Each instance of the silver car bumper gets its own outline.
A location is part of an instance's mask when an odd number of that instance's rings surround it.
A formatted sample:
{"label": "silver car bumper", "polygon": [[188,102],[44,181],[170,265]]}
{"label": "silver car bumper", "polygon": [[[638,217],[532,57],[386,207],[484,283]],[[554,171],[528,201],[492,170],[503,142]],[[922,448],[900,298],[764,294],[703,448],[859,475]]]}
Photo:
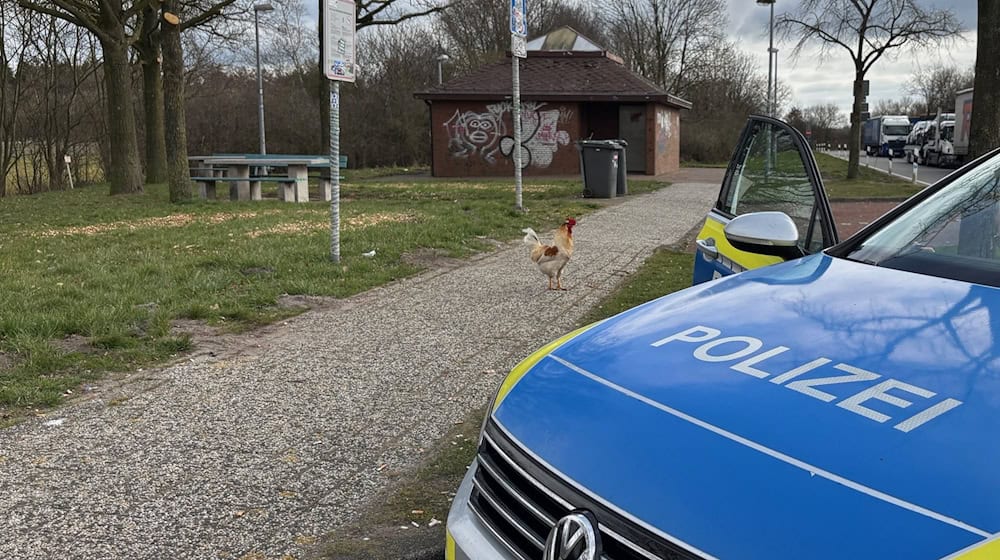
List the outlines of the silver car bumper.
{"label": "silver car bumper", "polygon": [[473,477],[477,468],[477,461],[472,462],[453,500],[447,521],[448,542],[446,549],[446,560],[516,560],[515,556],[483,524],[468,505],[473,487]]}

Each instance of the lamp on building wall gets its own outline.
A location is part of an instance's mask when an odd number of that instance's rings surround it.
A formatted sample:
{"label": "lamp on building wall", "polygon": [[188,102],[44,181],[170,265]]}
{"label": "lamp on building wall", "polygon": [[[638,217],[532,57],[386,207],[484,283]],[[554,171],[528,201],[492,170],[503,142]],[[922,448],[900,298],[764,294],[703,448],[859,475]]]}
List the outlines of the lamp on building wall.
{"label": "lamp on building wall", "polygon": [[777,49],[774,48],[774,8],[775,0],[756,0],[756,4],[769,5],[770,9],[768,61],[769,66],[768,83],[768,100],[767,100],[769,116],[774,117],[777,109],[776,105],[777,91]]}
{"label": "lamp on building wall", "polygon": [[263,94],[263,88],[260,57],[259,24],[259,12],[273,11],[274,7],[269,3],[262,3],[254,5],[256,53],[256,65],[258,92],[259,141],[259,146],[260,154],[266,154]]}

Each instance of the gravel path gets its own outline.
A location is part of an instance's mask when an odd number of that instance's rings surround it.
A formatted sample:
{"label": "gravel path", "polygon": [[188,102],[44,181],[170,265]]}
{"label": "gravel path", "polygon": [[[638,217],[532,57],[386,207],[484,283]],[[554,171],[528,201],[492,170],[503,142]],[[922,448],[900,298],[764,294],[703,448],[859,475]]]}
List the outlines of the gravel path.
{"label": "gravel path", "polygon": [[506,371],[533,349],[571,329],[579,318],[659,245],[673,243],[701,221],[717,194],[717,184],[678,184],[657,193],[630,198],[582,219],[575,231],[576,253],[563,275],[568,292],[547,292],[545,279],[528,260],[525,246],[515,243],[452,268],[437,270],[353,297],[328,310],[311,312],[255,333],[255,347],[213,356],[204,354],[165,369],[140,373],[121,385],[0,432],[0,558],[198,559],[300,557],[316,537],[346,521],[387,482],[389,472],[411,467],[432,444],[473,409],[483,406]]}

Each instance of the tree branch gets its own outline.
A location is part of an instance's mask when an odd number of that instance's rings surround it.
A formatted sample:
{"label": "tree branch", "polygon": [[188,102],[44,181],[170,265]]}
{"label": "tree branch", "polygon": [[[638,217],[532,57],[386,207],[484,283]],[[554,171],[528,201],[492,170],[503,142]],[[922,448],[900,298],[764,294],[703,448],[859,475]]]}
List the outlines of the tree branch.
{"label": "tree branch", "polygon": [[197,27],[208,22],[223,13],[224,9],[234,3],[235,0],[223,0],[192,18],[182,21],[180,25],[180,31],[182,32],[187,29]]}
{"label": "tree branch", "polygon": [[61,12],[55,9],[25,0],[18,0],[18,5],[26,9],[61,19],[75,25],[89,29],[92,27],[83,21],[84,19],[72,14]]}
{"label": "tree branch", "polygon": [[[357,21],[356,28],[360,30],[364,27],[382,25],[394,25],[407,20],[425,16],[441,12],[446,9],[446,5],[435,6],[422,11],[407,13],[391,19],[377,20],[373,17],[397,0],[379,1],[382,6],[359,17]],[[364,4],[369,5],[375,1]]]}

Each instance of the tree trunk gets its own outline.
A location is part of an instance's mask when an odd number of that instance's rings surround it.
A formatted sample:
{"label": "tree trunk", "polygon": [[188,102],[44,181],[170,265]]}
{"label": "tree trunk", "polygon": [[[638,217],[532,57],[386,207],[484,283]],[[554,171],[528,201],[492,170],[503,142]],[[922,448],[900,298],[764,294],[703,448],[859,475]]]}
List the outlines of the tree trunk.
{"label": "tree trunk", "polygon": [[851,115],[851,122],[848,143],[849,159],[848,166],[847,179],[853,179],[858,177],[860,160],[859,155],[860,150],[861,120],[861,110],[864,97],[863,85],[864,75],[862,72],[857,72],[854,84],[854,96]]}
{"label": "tree trunk", "polygon": [[102,41],[105,83],[107,92],[110,153],[110,168],[108,176],[110,183],[110,194],[126,194],[143,192],[143,177],[141,172],[137,142],[135,117],[132,106],[134,92],[132,86],[127,47],[123,40],[111,42]]}
{"label": "tree trunk", "polygon": [[167,0],[163,5],[164,17],[161,25],[162,35],[163,70],[163,92],[167,165],[167,176],[171,203],[189,201],[192,197],[192,189],[187,158],[185,105],[184,90],[184,65],[179,23],[172,16],[179,16],[178,0]]}
{"label": "tree trunk", "polygon": [[974,99],[969,142],[969,159],[974,158],[984,154],[994,148],[1000,146],[1000,97],[994,94],[1000,87],[1000,4],[994,0],[978,0],[978,11],[977,59],[975,68]]}
{"label": "tree trunk", "polygon": [[160,183],[164,182],[166,178],[166,154],[164,134],[164,113],[163,82],[161,76],[159,45],[158,39],[155,44],[155,50],[151,60],[143,60],[142,64],[143,82],[143,96],[145,123],[145,172],[147,184]]}

